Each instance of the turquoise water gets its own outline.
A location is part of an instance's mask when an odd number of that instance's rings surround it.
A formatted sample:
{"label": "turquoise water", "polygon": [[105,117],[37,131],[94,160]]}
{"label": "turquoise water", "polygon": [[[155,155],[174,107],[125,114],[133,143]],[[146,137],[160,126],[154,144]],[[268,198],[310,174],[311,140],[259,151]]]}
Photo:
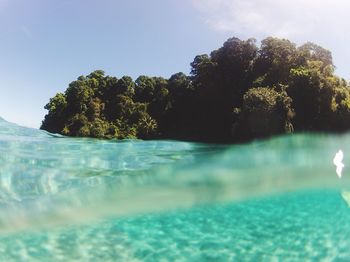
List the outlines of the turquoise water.
{"label": "turquoise water", "polygon": [[[350,190],[350,172],[346,169],[350,161],[346,156],[350,149],[350,135],[337,136],[308,134],[287,136],[241,145],[228,146],[169,141],[105,141],[90,139],[74,139],[22,127],[0,120],[0,261],[306,261],[350,261],[350,211],[345,191]],[[343,177],[339,180],[332,162],[334,155],[341,148],[345,153]]]}

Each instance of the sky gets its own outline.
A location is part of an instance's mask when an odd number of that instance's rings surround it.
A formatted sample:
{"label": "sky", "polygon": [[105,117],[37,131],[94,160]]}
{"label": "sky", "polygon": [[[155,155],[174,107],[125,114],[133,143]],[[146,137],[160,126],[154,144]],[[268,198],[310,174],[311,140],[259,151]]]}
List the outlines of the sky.
{"label": "sky", "polygon": [[129,75],[135,79],[140,75],[159,76],[168,77],[177,72],[189,73],[191,62],[196,55],[208,53],[222,46],[223,42],[233,36],[243,39],[254,37],[259,41],[268,36],[287,38],[298,44],[312,41],[332,51],[337,74],[350,81],[350,54],[348,50],[350,21],[347,16],[350,11],[350,0],[295,0],[291,1],[275,0],[96,0],[0,0],[0,116],[7,120],[25,126],[38,128],[46,112],[44,105],[58,92],[63,92],[70,82],[97,69],[102,69],[109,75],[118,76]]}

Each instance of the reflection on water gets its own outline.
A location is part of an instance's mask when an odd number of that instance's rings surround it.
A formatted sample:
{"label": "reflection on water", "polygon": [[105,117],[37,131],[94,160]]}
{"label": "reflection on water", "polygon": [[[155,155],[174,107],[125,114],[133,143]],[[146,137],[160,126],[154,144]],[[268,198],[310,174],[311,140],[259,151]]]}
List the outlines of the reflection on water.
{"label": "reflection on water", "polygon": [[175,261],[226,261],[231,260],[270,261],[274,259],[295,261],[307,258],[331,260],[337,258],[346,260],[350,258],[348,237],[350,229],[350,210],[347,205],[349,182],[346,167],[341,181],[337,178],[332,161],[340,145],[346,153],[350,148],[350,136],[302,135],[287,136],[245,145],[222,146],[170,141],[126,141],[122,142],[67,138],[32,129],[23,128],[0,120],[0,261],[88,261]]}

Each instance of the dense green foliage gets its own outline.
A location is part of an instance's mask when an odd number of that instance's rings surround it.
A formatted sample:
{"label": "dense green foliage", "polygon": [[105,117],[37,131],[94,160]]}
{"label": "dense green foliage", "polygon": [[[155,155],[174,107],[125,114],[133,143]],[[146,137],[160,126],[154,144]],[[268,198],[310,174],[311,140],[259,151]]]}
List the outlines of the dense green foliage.
{"label": "dense green foliage", "polygon": [[329,51],[311,42],[298,47],[288,40],[269,37],[263,40],[259,48],[253,38],[243,41],[237,38],[229,38],[222,47],[208,55],[197,55],[191,65],[192,70],[190,76],[180,73],[175,74],[169,78],[141,76],[134,81],[128,75],[120,78],[105,75],[100,69],[87,76],[81,76],[70,84],[65,93],[57,93],[45,107],[48,111],[41,128],[51,132],[72,136],[84,136],[102,138],[140,138],[144,139],[163,138],[223,142],[238,141],[296,131],[344,131],[350,129],[350,89],[348,83],[334,74],[335,68]]}

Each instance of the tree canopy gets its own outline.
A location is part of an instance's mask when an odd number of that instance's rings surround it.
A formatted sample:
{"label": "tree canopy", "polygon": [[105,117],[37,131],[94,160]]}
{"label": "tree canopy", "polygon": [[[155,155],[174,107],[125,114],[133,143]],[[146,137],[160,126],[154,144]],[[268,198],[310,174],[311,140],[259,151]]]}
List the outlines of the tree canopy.
{"label": "tree canopy", "polygon": [[97,70],[70,83],[65,92],[56,94],[45,107],[48,111],[41,128],[51,132],[71,136],[124,139],[129,138],[154,139],[163,138],[217,142],[233,142],[297,131],[317,131],[338,132],[350,130],[350,88],[348,82],[336,75],[331,52],[311,42],[299,46],[286,39],[268,37],[262,41],[259,48],[255,39],[241,40],[237,38],[230,38],[218,49],[210,53],[196,56],[191,64],[190,76],[180,72],[167,79],[160,77],[139,76],[135,81],[129,76],[119,78],[107,75],[101,70]]}

